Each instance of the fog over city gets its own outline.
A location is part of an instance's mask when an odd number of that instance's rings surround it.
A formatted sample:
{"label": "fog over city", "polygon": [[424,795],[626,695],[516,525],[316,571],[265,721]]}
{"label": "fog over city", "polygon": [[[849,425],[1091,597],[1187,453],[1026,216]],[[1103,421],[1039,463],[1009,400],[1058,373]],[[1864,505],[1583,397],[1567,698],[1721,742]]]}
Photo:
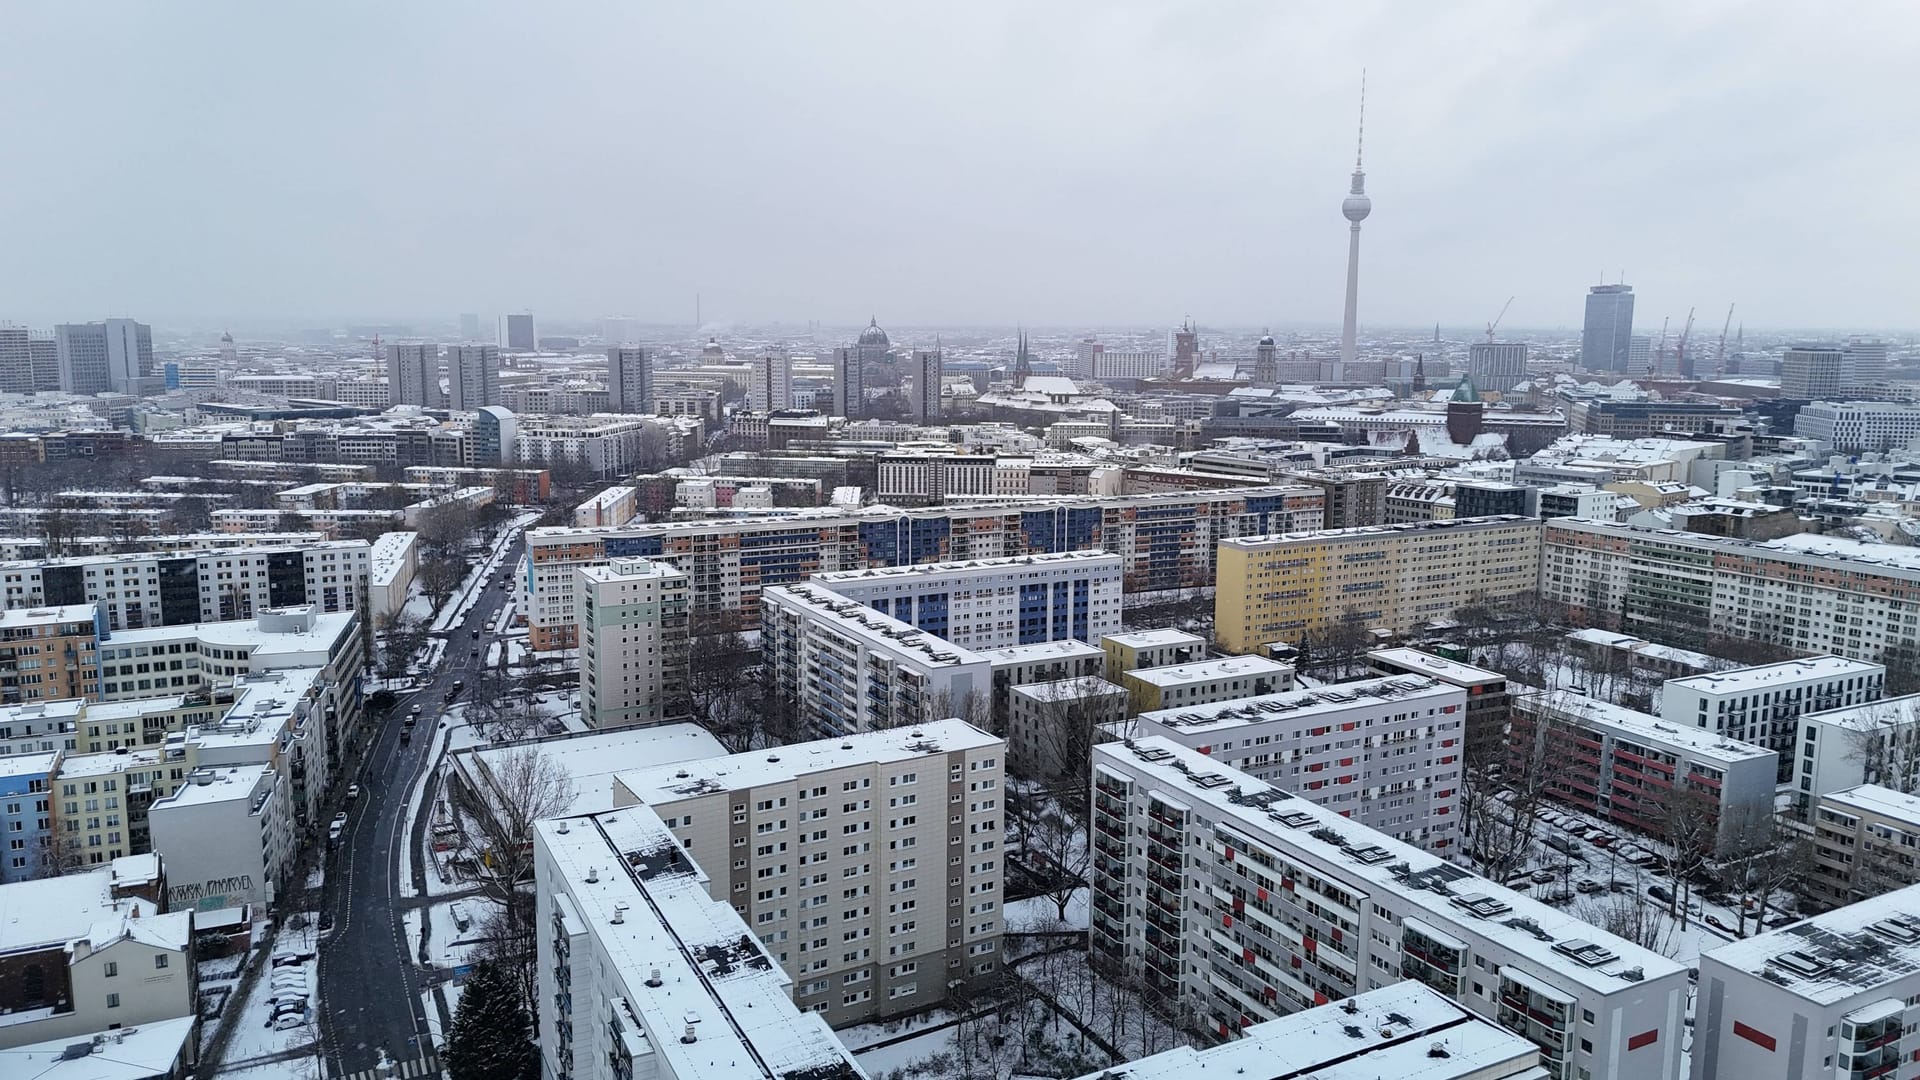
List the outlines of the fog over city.
{"label": "fog over city", "polygon": [[0,282],[9,317],[44,324],[120,313],[176,322],[374,318],[508,310],[691,323],[696,292],[709,320],[848,322],[871,311],[898,325],[1164,325],[1189,311],[1217,324],[1325,327],[1340,322],[1346,233],[1337,209],[1352,170],[1362,69],[1367,73],[1365,166],[1374,209],[1366,224],[1361,327],[1483,323],[1512,295],[1509,328],[1577,326],[1585,286],[1625,273],[1652,312],[1718,311],[1735,300],[1747,327],[1906,328],[1920,273],[1920,210],[1901,194],[1920,165],[1908,66],[1920,43],[1920,6],[1886,1],[1833,9],[1812,4],[969,4],[741,4],[255,4],[11,3],[1,15],[0,138],[9,149],[0,213],[9,226]]}

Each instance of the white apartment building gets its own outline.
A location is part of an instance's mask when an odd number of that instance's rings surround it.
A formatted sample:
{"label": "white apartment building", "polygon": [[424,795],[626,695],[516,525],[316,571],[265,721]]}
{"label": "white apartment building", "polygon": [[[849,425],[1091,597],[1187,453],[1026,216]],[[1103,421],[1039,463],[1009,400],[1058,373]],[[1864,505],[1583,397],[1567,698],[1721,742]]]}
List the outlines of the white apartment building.
{"label": "white apartment building", "polygon": [[776,691],[797,704],[807,725],[823,733],[843,734],[931,722],[944,717],[972,715],[985,709],[992,689],[991,668],[985,657],[812,584],[766,587],[762,594],[761,646],[763,671]]}
{"label": "white apartment building", "polygon": [[1095,550],[830,572],[811,575],[810,582],[967,649],[979,651],[1068,639],[1092,643],[1121,629],[1123,563],[1120,556]]}
{"label": "white apartment building", "polygon": [[1102,349],[1092,359],[1092,375],[1095,380],[1112,379],[1155,379],[1164,373],[1166,365],[1166,355],[1159,351],[1123,351]]}
{"label": "white apartment building", "polygon": [[1700,955],[1698,994],[1691,1059],[1693,1079],[1790,1080],[1809,1077],[1842,1080],[1911,1080],[1920,1075],[1919,1040],[1914,1033],[1920,1018],[1920,885],[1837,909],[1790,926],[1705,951]]}
{"label": "white apartment building", "polygon": [[1084,749],[1103,736],[1106,729],[1123,722],[1127,714],[1128,693],[1122,688],[1091,674],[1009,687],[1004,722],[1010,756],[1025,767],[1024,775],[1051,778],[1073,775],[1084,758]]}
{"label": "white apartment building", "polygon": [[1880,453],[1912,447],[1920,437],[1920,406],[1882,401],[1814,401],[1800,409],[1795,418],[1795,436],[1821,441],[1839,453]]}
{"label": "white apartment building", "polygon": [[649,439],[665,436],[670,443],[681,440],[690,429],[698,440],[699,421],[684,417],[662,419],[598,415],[588,417],[542,416],[520,417],[514,436],[514,461],[541,466],[568,464],[584,467],[596,477],[608,478],[632,474],[641,468]]}
{"label": "white apartment building", "polygon": [[638,493],[635,487],[623,485],[607,487],[575,508],[574,527],[587,528],[624,525],[633,519],[638,509]]}
{"label": "white apartment building", "polygon": [[1801,346],[1787,349],[1782,356],[1780,370],[1780,395],[1785,398],[1803,400],[1817,400],[1837,397],[1845,388],[1845,361],[1843,352],[1837,347]]}
{"label": "white apartment building", "polygon": [[749,361],[748,400],[750,408],[760,411],[784,410],[792,407],[792,362],[785,350],[768,350]]}
{"label": "white apartment building", "polygon": [[206,910],[248,906],[262,912],[288,883],[298,851],[290,785],[267,763],[245,765],[202,765],[189,774],[185,782],[150,805],[147,818],[152,850],[163,853],[167,870],[168,902],[171,908]]}
{"label": "white apartment building", "polygon": [[374,620],[381,620],[397,615],[404,606],[418,566],[419,533],[410,531],[395,531],[382,534],[372,542],[369,552],[367,593],[369,613]]}
{"label": "white apartment building", "polygon": [[615,779],[615,806],[642,805],[662,817],[681,851],[707,872],[704,883],[712,899],[730,905],[792,981],[794,1001],[803,1011],[821,1013],[836,1027],[921,1010],[945,999],[951,986],[987,977],[999,969],[1004,742],[960,720],[945,721],[624,772]]}
{"label": "white apartment building", "polygon": [[534,829],[539,1009],[538,1038],[545,1080],[718,1080],[722,1077],[750,1080],[856,1080],[863,1075],[821,1017],[798,1013],[789,994],[792,982],[732,907],[707,895],[708,875],[683,853],[658,815],[642,805],[597,815],[542,821]]}
{"label": "white apartment building", "polygon": [[1190,663],[1204,658],[1208,652],[1206,638],[1184,631],[1169,629],[1156,629],[1105,635],[1100,643],[1105,659],[1105,675],[1111,681],[1119,683],[1127,671]]}
{"label": "white apartment building", "polygon": [[1475,1014],[1534,1042],[1551,1080],[1679,1080],[1689,986],[1685,968],[1664,957],[1319,807],[1168,739],[1155,737],[1094,747],[1092,950],[1160,991],[1197,1003],[1223,1038],[1266,1020],[1414,978]]}
{"label": "white apartment building", "polygon": [[1399,840],[1429,851],[1448,853],[1461,847],[1458,815],[1468,693],[1466,689],[1421,676],[1400,675],[1188,707],[1176,706],[1140,714],[1127,729],[1133,738],[1163,737]]}
{"label": "white apartment building", "polygon": [[1799,717],[1808,712],[1824,712],[1880,699],[1887,669],[1881,664],[1828,655],[1671,679],[1663,684],[1659,710],[1664,721],[1777,751],[1782,768],[1781,783],[1789,783],[1794,749],[1799,740]]}
{"label": "white apartment building", "polygon": [[1818,897],[1835,907],[1879,895],[1895,887],[1920,883],[1920,797],[1871,783],[1819,795],[1809,821],[1813,827],[1815,867],[1807,884]]}
{"label": "white apartment building", "polygon": [[328,612],[354,611],[368,599],[373,547],[363,539],[282,546],[226,548],[184,552],[142,552],[0,563],[0,609],[99,603],[110,631],[207,621],[248,618],[265,608],[309,604]]}
{"label": "white apartment building", "polygon": [[1819,795],[1864,784],[1876,784],[1905,792],[1920,791],[1920,694],[1868,702],[1832,711],[1806,713],[1800,718],[1798,765],[1793,788],[1797,805],[1804,813]]}
{"label": "white apartment building", "polygon": [[[1251,1025],[1237,1039],[1200,1049],[1184,1046],[1088,1074],[1082,1080],[1186,1080],[1212,1076],[1241,1076],[1327,1080],[1376,1080],[1387,1077],[1427,1080],[1538,1080],[1540,1051],[1534,1044],[1476,1016],[1421,983],[1408,979],[1343,1000]],[[1337,1030],[1344,1036],[1336,1041],[1327,1034]]]}
{"label": "white apartment building", "polygon": [[1758,542],[1592,521],[1557,519],[1544,523],[1539,562],[1539,591],[1545,599],[1567,605],[1572,622],[1659,638],[1662,625],[1674,624],[1781,645],[1800,653],[1828,653],[1871,661],[1920,658],[1920,553],[1913,548],[1860,542],[1833,535],[1800,534]]}
{"label": "white apartment building", "polygon": [[583,721],[594,728],[661,724],[688,716],[688,588],[686,575],[665,563],[634,558],[613,560],[605,565],[579,568],[581,706]]}
{"label": "white apartment building", "polygon": [[1130,693],[1132,709],[1137,712],[1206,704],[1285,692],[1294,689],[1294,668],[1260,656],[1238,656],[1197,661],[1192,663],[1135,669],[1122,674],[1118,681]]}
{"label": "white apartment building", "polygon": [[1716,850],[1726,854],[1746,847],[1757,835],[1764,836],[1774,813],[1779,754],[1770,749],[1583,696],[1571,690],[1545,691],[1513,685],[1509,749],[1519,759],[1551,760],[1546,794],[1645,834],[1662,835],[1674,811],[1667,798],[1675,789],[1696,795],[1698,809],[1713,820]]}
{"label": "white apartment building", "polygon": [[882,502],[894,505],[933,505],[964,497],[1022,497],[1032,494],[1032,457],[1006,455],[910,452],[882,455],[877,465],[875,495]]}

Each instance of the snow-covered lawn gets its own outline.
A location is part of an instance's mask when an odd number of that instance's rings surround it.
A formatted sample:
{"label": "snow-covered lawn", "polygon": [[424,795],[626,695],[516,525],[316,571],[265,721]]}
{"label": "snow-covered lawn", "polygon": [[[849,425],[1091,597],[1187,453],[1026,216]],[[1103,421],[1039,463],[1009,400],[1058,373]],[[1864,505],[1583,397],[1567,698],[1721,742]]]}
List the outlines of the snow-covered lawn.
{"label": "snow-covered lawn", "polygon": [[1084,887],[1075,891],[1068,903],[1064,923],[1059,916],[1059,909],[1051,895],[1043,895],[1009,903],[1004,906],[1005,930],[1010,933],[1032,932],[1050,930],[1089,930],[1090,909],[1089,890]]}

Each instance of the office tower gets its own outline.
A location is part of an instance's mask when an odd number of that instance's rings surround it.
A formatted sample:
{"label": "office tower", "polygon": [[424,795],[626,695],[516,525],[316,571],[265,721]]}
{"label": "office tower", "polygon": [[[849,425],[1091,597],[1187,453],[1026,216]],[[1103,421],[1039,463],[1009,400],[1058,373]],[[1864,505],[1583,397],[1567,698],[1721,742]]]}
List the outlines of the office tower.
{"label": "office tower", "polygon": [[459,316],[460,331],[463,340],[470,342],[479,340],[481,336],[481,325],[480,316],[475,313],[464,313]]}
{"label": "office tower", "polygon": [[1071,377],[1085,379],[1093,378],[1097,361],[1104,350],[1104,345],[1092,337],[1088,337],[1077,343],[1072,366],[1068,373]]}
{"label": "office tower", "polygon": [[530,313],[504,315],[501,320],[500,348],[515,351],[534,351],[537,346],[534,319]]}
{"label": "office tower", "polygon": [[1878,338],[1852,337],[1843,350],[1842,392],[1848,395],[1865,396],[1886,380],[1888,347],[1885,342]]}
{"label": "office tower", "polygon": [[767,349],[752,360],[749,375],[748,402],[752,409],[765,411],[791,408],[791,360],[784,349]]}
{"label": "office tower", "polygon": [[473,437],[472,443],[474,465],[490,469],[514,464],[518,455],[518,419],[513,412],[501,405],[487,405],[474,410]]}
{"label": "office tower", "polygon": [[0,393],[30,394],[43,391],[58,391],[60,387],[57,345],[53,338],[34,333],[24,326],[0,323]]}
{"label": "office tower", "polygon": [[230,332],[223,332],[219,346],[219,358],[222,365],[226,370],[230,371],[238,365],[237,346]]}
{"label": "office tower", "polygon": [[439,346],[434,344],[405,344],[394,343],[386,345],[389,400],[392,405],[412,405],[432,409],[446,408],[446,403],[441,383]]}
{"label": "office tower", "polygon": [[607,349],[608,373],[609,411],[619,414],[648,414],[653,412],[653,358],[648,349],[629,346],[615,346]]}
{"label": "office tower", "polygon": [[1629,352],[1633,342],[1632,331],[1634,299],[1631,286],[1602,284],[1591,287],[1587,297],[1582,337],[1581,367],[1590,371],[1625,372],[1629,370]]}
{"label": "office tower", "polygon": [[1342,205],[1343,214],[1350,223],[1350,240],[1340,361],[1341,369],[1335,378],[1344,378],[1344,369],[1357,359],[1357,303],[1361,222],[1370,215],[1371,201],[1365,192],[1361,153],[1364,146],[1364,81],[1363,77],[1359,134],[1357,145],[1355,170],[1352,175],[1350,192]]}
{"label": "office tower", "polygon": [[1813,401],[1801,408],[1795,416],[1794,432],[1797,436],[1827,443],[1833,450],[1843,453],[1883,453],[1912,446],[1920,437],[1920,406],[1890,402],[1873,401],[1826,402]]}
{"label": "office tower", "polygon": [[833,415],[850,419],[862,419],[865,413],[864,370],[862,351],[859,347],[842,347],[834,351]]}
{"label": "office tower", "polygon": [[56,327],[57,358],[61,389],[69,393],[88,395],[106,392],[137,393],[141,390],[140,381],[153,375],[154,364],[150,326],[122,318],[87,324],[63,324]]}
{"label": "office tower", "polygon": [[1469,374],[1477,388],[1504,393],[1526,379],[1527,346],[1523,343],[1476,342],[1470,345]]}
{"label": "office tower", "polygon": [[688,576],[664,562],[633,558],[611,560],[607,565],[579,568],[582,720],[596,728],[661,724],[688,716]]}
{"label": "office tower", "polygon": [[484,406],[501,404],[498,382],[499,349],[488,345],[460,345],[447,347],[446,362],[451,411],[472,412]]}
{"label": "office tower", "polygon": [[912,419],[918,423],[938,422],[942,414],[942,354],[939,349],[931,350],[915,350],[912,355],[910,376],[912,385],[910,403]]}
{"label": "office tower", "polygon": [[1629,338],[1627,361],[1627,365],[1623,373],[1641,376],[1649,374],[1652,369],[1652,341],[1650,337],[1642,335],[1634,335]]}
{"label": "office tower", "polygon": [[1814,401],[1832,399],[1842,396],[1845,355],[1840,348],[1802,345],[1790,348],[1784,353],[1781,363],[1781,398]]}
{"label": "office tower", "polygon": [[[1411,979],[1541,1047],[1543,1076],[1555,1080],[1636,1080],[1680,1073],[1689,987],[1687,969],[1665,956],[1456,866],[1165,737],[1150,737],[1092,747],[1090,948],[1095,960],[1140,980],[1152,994],[1205,1012],[1214,1031],[1224,1038],[1258,1023]],[[1337,1025],[1319,1038],[1354,1043]]]}

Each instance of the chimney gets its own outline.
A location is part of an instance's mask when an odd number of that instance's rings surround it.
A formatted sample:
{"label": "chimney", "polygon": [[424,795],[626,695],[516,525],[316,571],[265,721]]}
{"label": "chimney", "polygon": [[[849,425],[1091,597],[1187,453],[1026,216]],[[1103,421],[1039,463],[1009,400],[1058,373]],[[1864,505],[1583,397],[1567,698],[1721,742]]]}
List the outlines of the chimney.
{"label": "chimney", "polygon": [[646,985],[650,987],[657,988],[663,985],[663,981],[661,971],[658,967],[654,967],[650,971],[649,977],[646,981]]}
{"label": "chimney", "polygon": [[598,871],[598,867],[590,867],[589,872],[585,880],[588,883],[598,883],[599,879]]}
{"label": "chimney", "polygon": [[680,1040],[684,1044],[692,1044],[698,1041],[695,1032],[695,1027],[691,1022],[685,1025],[684,1033]]}

